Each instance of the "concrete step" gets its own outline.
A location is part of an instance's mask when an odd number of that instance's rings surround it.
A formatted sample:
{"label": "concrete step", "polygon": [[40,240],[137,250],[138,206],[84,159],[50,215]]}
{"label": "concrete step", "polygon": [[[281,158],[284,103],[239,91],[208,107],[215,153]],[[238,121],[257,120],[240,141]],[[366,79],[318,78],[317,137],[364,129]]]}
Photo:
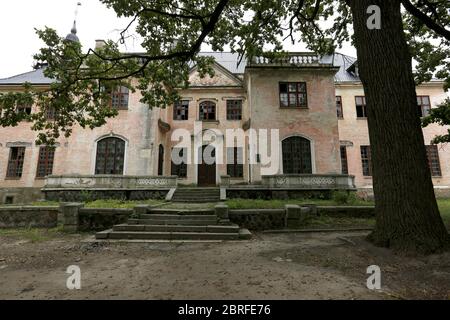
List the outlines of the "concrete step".
{"label": "concrete step", "polygon": [[220,233],[239,233],[239,228],[237,225],[223,226],[216,225],[202,226],[194,226],[172,225],[137,225],[121,224],[113,227],[113,231],[120,231],[143,232],[143,231],[150,232],[191,232]]}
{"label": "concrete step", "polygon": [[174,198],[173,197],[172,202],[187,203],[213,203],[220,202],[220,198],[219,197],[217,198],[178,198]]}
{"label": "concrete step", "polygon": [[141,232],[119,231],[112,231],[107,234],[107,239],[130,239],[163,240],[239,240],[239,233],[216,233],[194,232]]}
{"label": "concrete step", "polygon": [[174,214],[177,215],[207,215],[215,215],[215,210],[207,209],[184,210],[176,209],[151,209],[148,213],[148,214],[153,215],[157,214],[158,215]]}
{"label": "concrete step", "polygon": [[202,220],[194,220],[178,219],[168,220],[146,219],[129,219],[127,224],[134,225],[177,225],[196,226],[200,226],[217,225],[218,222],[217,219],[213,220],[212,219]]}
{"label": "concrete step", "polygon": [[142,214],[140,215],[140,219],[144,219],[167,220],[217,220],[217,216],[215,215],[202,215],[188,214],[184,215],[174,214],[155,214],[151,213],[153,214]]}

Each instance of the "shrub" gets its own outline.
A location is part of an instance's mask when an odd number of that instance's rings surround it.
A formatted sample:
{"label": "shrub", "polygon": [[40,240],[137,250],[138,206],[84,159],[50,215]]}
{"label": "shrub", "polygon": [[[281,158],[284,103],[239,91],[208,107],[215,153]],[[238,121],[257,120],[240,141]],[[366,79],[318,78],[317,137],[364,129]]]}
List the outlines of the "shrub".
{"label": "shrub", "polygon": [[334,191],[332,197],[333,201],[337,204],[341,205],[346,204],[352,204],[356,202],[356,196],[353,192],[341,191]]}

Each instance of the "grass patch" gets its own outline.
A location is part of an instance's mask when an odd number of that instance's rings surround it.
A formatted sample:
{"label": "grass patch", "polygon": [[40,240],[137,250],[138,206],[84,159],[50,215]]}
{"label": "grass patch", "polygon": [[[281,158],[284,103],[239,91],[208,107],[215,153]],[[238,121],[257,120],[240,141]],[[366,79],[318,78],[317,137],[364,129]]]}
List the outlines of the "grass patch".
{"label": "grass patch", "polygon": [[437,200],[441,216],[443,220],[446,227],[450,229],[450,198],[446,199],[439,199]]}
{"label": "grass patch", "polygon": [[365,201],[360,199],[356,199],[350,204],[345,204],[339,203],[334,200],[308,199],[277,200],[246,199],[231,199],[226,201],[227,205],[232,209],[282,209],[287,204],[294,204],[298,205],[313,204],[319,206],[373,206],[375,202]]}
{"label": "grass patch", "polygon": [[27,240],[33,243],[48,241],[58,237],[64,234],[61,227],[54,227],[56,228],[44,229],[32,228],[10,229],[0,229],[0,236],[23,239]]}
{"label": "grass patch", "polygon": [[311,218],[305,226],[305,228],[335,228],[356,227],[373,227],[375,224],[375,218],[364,218],[342,217],[335,217],[325,215]]}
{"label": "grass patch", "polygon": [[[128,209],[132,208],[137,205],[145,204],[150,205],[159,205],[165,202],[161,200],[156,200],[134,201],[129,201],[109,199],[107,200],[98,200],[86,202],[85,205],[86,208],[107,208],[124,209]],[[40,202],[35,202],[30,205],[35,206],[42,207],[45,206],[59,206],[59,202],[47,201],[38,201]]]}

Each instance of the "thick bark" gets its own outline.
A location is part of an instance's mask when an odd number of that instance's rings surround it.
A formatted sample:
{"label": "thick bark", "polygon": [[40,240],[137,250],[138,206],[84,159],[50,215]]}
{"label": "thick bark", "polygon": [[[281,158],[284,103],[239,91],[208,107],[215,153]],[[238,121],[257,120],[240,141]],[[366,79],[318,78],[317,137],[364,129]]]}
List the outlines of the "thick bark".
{"label": "thick bark", "polygon": [[[427,162],[423,135],[417,111],[416,93],[412,70],[411,58],[403,31],[400,7],[400,0],[348,0],[352,11],[356,46],[358,54],[358,66],[366,97],[369,130],[373,167],[373,183],[376,205],[376,228],[368,238],[377,245],[392,248],[402,251],[427,254],[442,251],[448,247],[449,236],[438,210],[429,168]],[[369,30],[366,24],[370,14],[365,13],[370,5],[378,5],[381,9],[381,29]]]}

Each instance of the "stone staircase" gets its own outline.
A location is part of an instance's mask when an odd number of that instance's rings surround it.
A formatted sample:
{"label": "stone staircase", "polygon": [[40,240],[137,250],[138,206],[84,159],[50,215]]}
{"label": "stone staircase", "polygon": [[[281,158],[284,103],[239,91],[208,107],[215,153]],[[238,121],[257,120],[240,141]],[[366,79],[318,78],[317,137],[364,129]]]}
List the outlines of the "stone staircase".
{"label": "stone staircase", "polygon": [[220,202],[220,188],[177,188],[172,198],[172,202],[182,202],[199,203],[216,202]]}
{"label": "stone staircase", "polygon": [[150,209],[147,213],[143,213],[136,215],[129,219],[127,224],[115,225],[112,229],[97,233],[96,240],[156,240],[179,241],[199,240],[208,241],[239,240],[251,239],[251,233],[246,229],[240,229],[238,225],[233,224],[227,219],[219,219],[214,210],[195,210],[189,211],[185,210],[165,209]]}

